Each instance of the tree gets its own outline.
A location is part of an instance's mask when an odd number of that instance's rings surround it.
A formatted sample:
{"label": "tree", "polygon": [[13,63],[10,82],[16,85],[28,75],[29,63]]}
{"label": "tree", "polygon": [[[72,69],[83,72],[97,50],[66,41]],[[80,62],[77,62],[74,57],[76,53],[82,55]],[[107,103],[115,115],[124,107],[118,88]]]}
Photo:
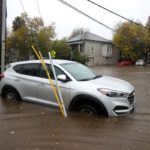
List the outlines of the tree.
{"label": "tree", "polygon": [[149,15],[147,22],[146,23],[146,27],[150,33],[150,17]]}
{"label": "tree", "polygon": [[25,26],[25,22],[23,18],[19,16],[17,16],[13,22],[13,31],[15,31],[20,28],[24,26]]}
{"label": "tree", "polygon": [[135,61],[138,57],[142,57],[145,49],[145,41],[144,39],[145,35],[145,31],[144,27],[135,24],[131,22],[124,22],[124,23],[119,25],[117,28],[115,33],[113,37],[113,41],[116,47],[120,50],[121,54],[121,59],[129,59],[133,61]]}
{"label": "tree", "polygon": [[88,56],[85,55],[77,51],[73,51],[73,55],[72,60],[75,61],[79,62],[85,65],[89,60]]}
{"label": "tree", "polygon": [[76,28],[74,29],[69,37],[69,39],[70,39],[76,36],[84,33],[85,32],[89,31],[89,29],[87,29],[80,27],[82,28]]}
{"label": "tree", "polygon": [[40,18],[35,17],[33,18],[29,18],[27,14],[23,14],[20,16],[16,17],[14,21],[13,22],[13,29],[12,31],[7,38],[7,48],[11,48],[19,50],[18,59],[28,59],[32,52],[32,50],[31,45],[33,44],[37,49],[41,50],[41,51],[44,55],[47,54],[49,46],[52,40],[55,36],[55,25],[53,24],[47,25],[49,26],[44,26],[44,23],[42,19]]}
{"label": "tree", "polygon": [[63,40],[56,40],[51,43],[51,50],[55,50],[56,52],[56,58],[59,59],[69,59],[70,55],[70,47],[65,40],[61,39]]}
{"label": "tree", "polygon": [[149,15],[146,25],[146,29],[144,38],[145,42],[145,47],[146,45],[145,52],[145,60],[146,62],[150,62],[150,17]]}

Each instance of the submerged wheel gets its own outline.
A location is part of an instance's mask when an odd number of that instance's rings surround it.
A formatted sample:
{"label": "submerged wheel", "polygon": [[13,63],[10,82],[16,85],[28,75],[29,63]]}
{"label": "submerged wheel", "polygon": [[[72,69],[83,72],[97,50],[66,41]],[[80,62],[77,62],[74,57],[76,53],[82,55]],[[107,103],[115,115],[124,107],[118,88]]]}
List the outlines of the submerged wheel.
{"label": "submerged wheel", "polygon": [[4,94],[4,98],[6,98],[8,100],[14,101],[19,100],[20,97],[17,91],[13,89],[9,89],[7,90],[6,90]]}
{"label": "submerged wheel", "polygon": [[79,95],[75,97],[71,102],[69,106],[69,110],[72,111],[76,111],[87,114],[91,115],[102,116],[108,116],[107,110],[106,109],[104,105],[98,100],[97,99],[87,95]]}
{"label": "submerged wheel", "polygon": [[82,114],[83,113],[90,115],[98,115],[99,113],[98,109],[94,106],[94,105],[85,104],[81,105],[79,108],[78,106],[78,112],[79,110]]}

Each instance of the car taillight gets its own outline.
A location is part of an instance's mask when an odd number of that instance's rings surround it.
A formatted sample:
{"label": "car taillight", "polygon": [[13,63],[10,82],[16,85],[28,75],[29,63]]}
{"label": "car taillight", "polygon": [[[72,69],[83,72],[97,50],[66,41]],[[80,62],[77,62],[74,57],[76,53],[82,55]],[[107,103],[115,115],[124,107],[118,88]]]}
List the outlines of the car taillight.
{"label": "car taillight", "polygon": [[4,79],[4,74],[2,72],[0,75],[0,81],[3,77]]}

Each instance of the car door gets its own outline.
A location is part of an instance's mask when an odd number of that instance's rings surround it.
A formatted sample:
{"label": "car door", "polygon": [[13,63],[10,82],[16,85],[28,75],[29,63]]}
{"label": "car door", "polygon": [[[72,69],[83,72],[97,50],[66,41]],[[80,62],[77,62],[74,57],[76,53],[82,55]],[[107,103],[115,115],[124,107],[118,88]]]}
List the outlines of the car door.
{"label": "car door", "polygon": [[[58,102],[56,98],[51,84],[47,76],[45,71],[42,66],[42,64],[40,70],[41,74],[41,78],[39,78],[38,83],[38,88],[37,97],[38,101],[39,101],[46,104],[50,104],[56,106],[58,106]],[[64,82],[58,81],[58,84],[60,88],[62,96],[64,103],[68,102],[69,96],[69,86],[70,88],[69,84],[71,83],[67,82]],[[56,81],[54,79],[52,71],[50,66],[48,66],[50,75],[54,86],[57,91],[56,85]],[[55,66],[56,75],[63,74],[65,73],[60,69],[61,68],[56,67]]]}
{"label": "car door", "polygon": [[15,81],[17,84],[18,90],[21,95],[22,99],[24,100],[28,100],[33,101],[37,99],[37,83],[36,70],[39,70],[39,66],[38,64],[30,63],[32,64],[28,63],[30,64],[26,64],[15,66],[14,70],[18,73],[16,74],[15,75]]}

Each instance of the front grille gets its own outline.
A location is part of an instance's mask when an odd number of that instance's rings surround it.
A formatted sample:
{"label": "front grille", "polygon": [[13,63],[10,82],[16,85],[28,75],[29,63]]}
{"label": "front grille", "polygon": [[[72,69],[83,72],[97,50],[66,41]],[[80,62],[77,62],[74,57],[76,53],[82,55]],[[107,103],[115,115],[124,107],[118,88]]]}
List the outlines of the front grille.
{"label": "front grille", "polygon": [[129,94],[128,99],[131,105],[132,104],[134,103],[134,98],[135,92],[133,92]]}

